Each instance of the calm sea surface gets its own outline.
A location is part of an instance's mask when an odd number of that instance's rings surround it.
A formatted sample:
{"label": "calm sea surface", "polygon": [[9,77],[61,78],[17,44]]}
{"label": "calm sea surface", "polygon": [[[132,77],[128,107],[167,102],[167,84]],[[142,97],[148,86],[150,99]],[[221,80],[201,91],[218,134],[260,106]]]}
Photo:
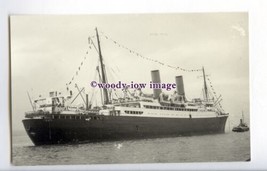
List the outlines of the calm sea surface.
{"label": "calm sea surface", "polygon": [[148,139],[139,140],[119,141],[70,145],[34,146],[26,135],[13,135],[13,149],[12,153],[14,165],[58,165],[81,164],[95,164],[130,163],[168,163],[191,162],[234,161],[244,161],[250,158],[250,132],[240,133],[236,133],[228,131],[224,134],[195,136],[170,138]]}

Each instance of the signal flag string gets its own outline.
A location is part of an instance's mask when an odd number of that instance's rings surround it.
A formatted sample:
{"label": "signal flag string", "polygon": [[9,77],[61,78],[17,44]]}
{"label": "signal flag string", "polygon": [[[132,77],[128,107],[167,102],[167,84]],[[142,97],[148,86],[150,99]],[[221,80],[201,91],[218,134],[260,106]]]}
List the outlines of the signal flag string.
{"label": "signal flag string", "polygon": [[156,60],[146,57],[135,51],[119,43],[105,34],[101,31],[100,31],[106,39],[111,41],[113,43],[119,47],[124,49],[128,51],[130,53],[134,54],[138,57],[145,59],[149,61],[151,61],[159,64],[173,69],[180,70],[186,72],[198,72],[203,70],[201,69],[185,69],[180,67],[172,66],[173,65],[166,64],[160,61]]}
{"label": "signal flag string", "polygon": [[[211,81],[207,76],[207,79],[210,85],[212,92],[214,95],[216,99],[218,99],[217,95]],[[221,109],[222,107],[220,103],[218,103],[220,107]]]}
{"label": "signal flag string", "polygon": [[89,37],[88,38],[88,45],[89,43],[88,49],[85,53],[85,54],[78,68],[75,73],[72,77],[70,81],[67,83],[66,82],[67,91],[69,90],[69,86],[74,82],[75,78],[79,75],[79,70],[80,72],[85,61],[88,57],[87,58],[89,51],[90,50],[92,49],[91,45],[93,45],[97,52],[99,51],[97,50],[95,45],[94,44],[92,40],[92,38],[96,37],[95,36],[91,36]]}

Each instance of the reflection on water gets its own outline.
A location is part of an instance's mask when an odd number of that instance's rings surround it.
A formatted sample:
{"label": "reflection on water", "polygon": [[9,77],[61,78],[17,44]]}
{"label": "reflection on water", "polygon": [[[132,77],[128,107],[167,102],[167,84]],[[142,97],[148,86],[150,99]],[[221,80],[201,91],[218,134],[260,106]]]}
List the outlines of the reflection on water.
{"label": "reflection on water", "polygon": [[14,165],[57,165],[80,164],[95,164],[128,163],[168,163],[191,162],[227,161],[244,161],[250,158],[250,145],[249,132],[241,133],[226,132],[225,134],[181,137],[169,138],[149,139],[139,140],[119,141],[68,145],[33,146],[28,137],[24,135],[13,136],[13,150],[12,152]]}

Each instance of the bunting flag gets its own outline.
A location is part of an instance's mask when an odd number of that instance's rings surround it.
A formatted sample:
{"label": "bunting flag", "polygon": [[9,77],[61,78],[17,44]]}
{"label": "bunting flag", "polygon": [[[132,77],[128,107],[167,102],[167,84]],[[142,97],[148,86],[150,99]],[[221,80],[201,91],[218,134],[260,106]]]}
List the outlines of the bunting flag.
{"label": "bunting flag", "polygon": [[[207,79],[210,85],[212,92],[216,99],[218,99],[217,95],[214,89],[214,85],[213,87],[211,80],[207,77]],[[219,102],[218,104],[222,110],[222,106]]]}
{"label": "bunting flag", "polygon": [[211,88],[212,92],[214,95],[217,100],[217,98],[216,93],[214,89],[210,79],[208,77],[205,79],[207,79]]}
{"label": "bunting flag", "polygon": [[136,55],[138,57],[140,57],[149,61],[151,61],[159,64],[173,69],[180,70],[186,72],[198,72],[203,70],[201,69],[194,69],[196,70],[188,69],[184,69],[180,67],[177,67],[169,65],[153,59],[142,56],[140,53],[138,53],[131,49],[119,43],[108,36],[101,31],[100,32],[106,39],[111,41],[113,43],[119,47],[120,47],[126,50],[130,53],[132,53]]}
{"label": "bunting flag", "polygon": [[89,47],[88,45],[89,49],[85,52],[85,56],[83,58],[82,62],[81,62],[79,67],[78,68],[78,69],[75,73],[71,80],[72,81],[68,81],[70,82],[66,84],[67,90],[68,92],[69,88],[69,84],[70,86],[73,82],[75,78],[75,77],[79,75],[79,71],[81,70],[84,63],[87,58],[87,56],[89,52],[90,51],[87,51],[92,49],[91,46],[93,43],[92,38],[96,37],[94,36],[90,36],[92,37],[88,37],[88,41]]}
{"label": "bunting flag", "polygon": [[[148,60],[170,68],[183,71],[186,72],[195,72],[202,71],[202,69],[197,69],[193,70],[185,69],[180,67],[174,66],[167,64],[164,63],[160,61],[152,59],[152,58],[145,57],[139,53],[123,45],[112,39],[106,35],[102,32],[101,32],[104,37],[108,40],[109,40],[119,47],[120,47],[126,50],[130,53],[134,54],[138,57]],[[87,56],[89,52],[90,51],[87,51],[92,49],[91,45],[93,45],[98,54],[98,51],[94,44],[95,43],[91,40],[96,36],[91,36],[89,37],[88,38],[88,45],[89,43],[88,49],[85,53],[85,55],[82,62],[81,61],[79,68],[78,66],[78,70],[75,73],[75,74],[72,78],[70,82],[66,84],[68,90],[68,86],[72,84],[76,76],[78,76],[81,69],[85,60],[87,59]],[[214,93],[215,95],[217,94],[215,93]]]}

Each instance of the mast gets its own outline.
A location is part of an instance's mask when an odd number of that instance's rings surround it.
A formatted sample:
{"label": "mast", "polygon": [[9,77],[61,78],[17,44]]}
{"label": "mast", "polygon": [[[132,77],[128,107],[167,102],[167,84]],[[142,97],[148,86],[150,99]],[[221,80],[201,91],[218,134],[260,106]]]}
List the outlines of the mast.
{"label": "mast", "polygon": [[203,74],[204,82],[204,100],[207,101],[208,101],[208,94],[206,81],[206,77],[204,67],[202,67]]}
{"label": "mast", "polygon": [[28,91],[27,90],[27,94],[32,107],[33,111],[35,111],[35,107],[34,107],[30,96]]}
{"label": "mast", "polygon": [[[107,83],[107,79],[105,73],[106,73],[105,70],[103,62],[103,58],[101,52],[100,42],[97,28],[95,28],[96,32],[98,47],[100,61],[101,69],[102,79],[102,83],[106,84]],[[104,104],[109,104],[108,92],[106,88],[103,88],[104,102]]]}
{"label": "mast", "polygon": [[[97,66],[96,69],[98,73],[99,77],[99,82],[103,81],[102,80],[101,75],[99,70],[99,66]],[[101,103],[103,104],[103,98],[102,93],[102,89],[100,89],[100,90]]]}
{"label": "mast", "polygon": [[244,123],[244,118],[243,109],[242,111],[242,117]]}

